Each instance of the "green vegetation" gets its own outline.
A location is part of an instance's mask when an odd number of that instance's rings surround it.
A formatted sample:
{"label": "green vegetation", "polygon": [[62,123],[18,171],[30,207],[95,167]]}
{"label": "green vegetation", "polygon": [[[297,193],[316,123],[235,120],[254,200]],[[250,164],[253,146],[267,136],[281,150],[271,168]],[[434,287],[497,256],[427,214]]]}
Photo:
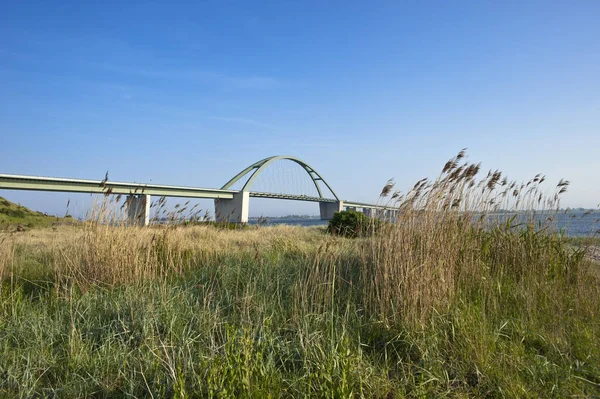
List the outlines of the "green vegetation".
{"label": "green vegetation", "polygon": [[67,215],[67,218],[60,218],[52,216],[47,216],[40,212],[35,212],[25,207],[13,203],[1,197],[0,198],[0,230],[14,229],[19,230],[23,230],[26,228],[48,227],[54,225],[68,223],[68,224],[77,223],[71,217]]}
{"label": "green vegetation", "polygon": [[381,221],[378,219],[371,219],[364,214],[353,210],[347,210],[335,213],[333,218],[329,222],[327,228],[327,232],[345,237],[356,238],[354,237],[368,236],[381,227]]}
{"label": "green vegetation", "polygon": [[[474,397],[592,397],[600,395],[600,266],[586,258],[584,252],[549,226],[539,229],[532,218],[529,224],[514,226],[506,219],[490,227],[486,219],[473,217],[468,212],[492,212],[507,189],[506,201],[516,201],[515,187],[495,173],[476,183],[471,165],[458,165],[459,155],[435,182],[422,181],[405,195],[384,191],[401,211],[397,223],[383,225],[379,234],[351,239],[326,233],[324,229],[281,226],[228,230],[206,225],[192,226],[169,225],[143,228],[87,223],[76,229],[67,226],[0,235],[0,396],[11,397],[373,397],[377,398]],[[522,195],[518,207],[530,200]],[[538,191],[539,178],[532,184]]]}
{"label": "green vegetation", "polygon": [[581,247],[585,247],[596,246],[600,247],[600,237],[596,236],[587,236],[585,237],[572,237],[568,238],[568,242],[574,245]]}

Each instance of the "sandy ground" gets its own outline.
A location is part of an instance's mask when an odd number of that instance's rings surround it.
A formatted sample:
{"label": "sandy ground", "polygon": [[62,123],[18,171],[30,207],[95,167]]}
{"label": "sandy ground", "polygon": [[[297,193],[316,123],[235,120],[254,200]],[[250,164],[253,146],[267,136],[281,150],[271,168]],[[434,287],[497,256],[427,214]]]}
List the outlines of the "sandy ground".
{"label": "sandy ground", "polygon": [[594,261],[599,262],[600,262],[600,246],[590,246],[588,249],[588,251],[587,256]]}

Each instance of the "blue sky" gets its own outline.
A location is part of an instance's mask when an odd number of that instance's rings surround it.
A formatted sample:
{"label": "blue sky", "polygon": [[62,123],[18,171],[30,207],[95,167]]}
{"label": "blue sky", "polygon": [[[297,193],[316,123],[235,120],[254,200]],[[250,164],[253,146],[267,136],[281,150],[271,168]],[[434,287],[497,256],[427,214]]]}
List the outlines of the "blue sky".
{"label": "blue sky", "polygon": [[[484,169],[502,169],[511,179],[526,180],[542,171],[553,184],[563,177],[573,181],[563,206],[596,207],[600,201],[600,3],[596,1],[409,2],[295,1],[251,2],[64,2],[2,1],[0,17],[0,173],[28,174],[102,179],[107,169],[112,180],[218,187],[250,163],[273,154],[296,155],[314,166],[331,184],[341,198],[374,202],[386,180],[394,176],[398,188],[406,190],[419,178],[436,175],[447,159],[466,146],[471,161],[481,161]],[[69,198],[82,209],[89,205],[89,195],[3,191],[0,195],[37,209],[60,214]],[[256,201],[251,204],[251,214],[318,213],[318,205],[283,201]]]}

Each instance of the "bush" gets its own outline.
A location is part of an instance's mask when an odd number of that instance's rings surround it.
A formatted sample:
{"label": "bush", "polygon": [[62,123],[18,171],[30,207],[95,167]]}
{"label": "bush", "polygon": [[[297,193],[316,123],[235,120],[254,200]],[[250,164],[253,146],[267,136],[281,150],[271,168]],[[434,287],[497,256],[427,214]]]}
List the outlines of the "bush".
{"label": "bush", "polygon": [[380,221],[376,219],[371,219],[362,213],[351,210],[336,212],[328,224],[327,231],[332,234],[350,237],[366,236],[374,230],[375,224],[379,224]]}
{"label": "bush", "polygon": [[23,218],[26,216],[25,212],[19,209],[0,209],[0,213],[6,214],[7,216],[17,218]]}

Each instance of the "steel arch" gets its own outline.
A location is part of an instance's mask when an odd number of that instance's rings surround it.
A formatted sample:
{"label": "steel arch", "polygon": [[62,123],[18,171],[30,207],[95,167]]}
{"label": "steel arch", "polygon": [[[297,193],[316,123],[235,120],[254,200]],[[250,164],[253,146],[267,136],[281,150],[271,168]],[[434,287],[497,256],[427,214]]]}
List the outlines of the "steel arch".
{"label": "steel arch", "polygon": [[247,167],[227,182],[222,188],[224,190],[230,189],[230,187],[251,171],[255,170],[246,182],[240,192],[248,191],[251,185],[256,178],[267,166],[276,161],[281,160],[289,160],[295,162],[303,168],[311,178],[321,199],[325,199],[322,194],[321,189],[319,186],[318,181],[322,181],[334,196],[336,200],[340,200],[333,190],[330,186],[315,169],[302,160],[292,156],[273,156],[261,160]]}

